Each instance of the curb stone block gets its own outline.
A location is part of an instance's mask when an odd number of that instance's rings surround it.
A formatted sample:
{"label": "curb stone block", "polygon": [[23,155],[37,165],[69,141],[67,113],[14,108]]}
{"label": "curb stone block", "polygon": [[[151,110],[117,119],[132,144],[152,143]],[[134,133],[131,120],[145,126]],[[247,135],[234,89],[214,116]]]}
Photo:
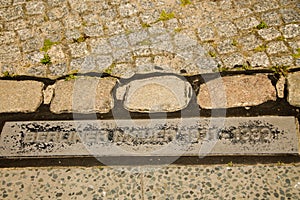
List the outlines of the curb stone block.
{"label": "curb stone block", "polygon": [[42,88],[43,90],[44,85],[43,83],[35,81],[19,81],[1,80],[0,83],[0,113],[21,112],[27,113],[28,112],[35,112],[41,104],[43,99]]}
{"label": "curb stone block", "polygon": [[234,76],[222,77],[221,79],[217,79],[213,80],[201,85],[197,99],[198,104],[203,108],[209,109],[216,108],[226,108],[248,106],[253,106],[261,104],[268,101],[276,101],[276,92],[274,87],[271,82],[266,75],[258,74],[256,75],[246,75]]}
{"label": "curb stone block", "polygon": [[144,112],[148,113],[155,112],[172,112],[180,110],[185,108],[188,104],[191,98],[192,94],[192,87],[188,82],[181,79],[175,76],[157,76],[159,77],[143,78],[145,79],[135,80],[117,89],[116,97],[120,100],[124,99],[124,105],[125,109],[135,112]]}
{"label": "curb stone block", "polygon": [[92,113],[96,112],[103,113],[108,113],[113,107],[113,100],[111,92],[116,83],[116,79],[112,78],[104,78],[84,77],[80,77],[80,78],[67,81],[63,80],[57,81],[54,88],[54,97],[50,105],[50,111],[57,114],[62,113]]}
{"label": "curb stone block", "polygon": [[295,106],[300,107],[300,72],[294,72],[296,73],[289,74],[287,78],[288,96],[288,101],[291,105]]}

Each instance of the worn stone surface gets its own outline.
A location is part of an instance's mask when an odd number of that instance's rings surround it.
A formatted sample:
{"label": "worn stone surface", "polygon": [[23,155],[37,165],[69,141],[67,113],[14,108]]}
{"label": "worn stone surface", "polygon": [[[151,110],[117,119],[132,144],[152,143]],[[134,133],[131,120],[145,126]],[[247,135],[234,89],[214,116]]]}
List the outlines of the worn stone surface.
{"label": "worn stone surface", "polygon": [[271,82],[266,75],[258,74],[250,76],[246,75],[234,76],[229,76],[220,78],[213,80],[201,85],[197,99],[199,105],[203,108],[225,108],[245,106],[253,106],[261,104],[268,101],[276,101],[276,92],[274,87]]}
{"label": "worn stone surface", "polygon": [[287,78],[288,94],[288,101],[291,105],[295,106],[300,107],[300,72],[294,72],[296,73],[289,74]]}
{"label": "worn stone surface", "polygon": [[[0,169],[1,186],[4,196],[8,199],[37,199],[41,198],[58,199],[137,199],[143,200],[150,199],[199,199],[199,197],[206,199],[257,199],[258,197],[262,199],[284,199],[288,198],[295,199],[299,196],[299,175],[300,167],[299,163],[294,164],[274,164],[244,165],[236,164],[234,159],[233,164],[201,165],[189,165],[185,166],[179,165],[138,166],[124,167],[120,166],[88,167],[53,167],[3,168]],[[7,185],[14,186],[9,188]]]}
{"label": "worn stone surface", "polygon": [[43,103],[46,104],[50,104],[51,101],[53,97],[54,93],[54,85],[49,85],[51,86],[47,86],[47,88],[43,90],[43,99],[44,97]]}
{"label": "worn stone surface", "polygon": [[113,100],[111,94],[111,92],[116,83],[116,79],[112,78],[101,78],[82,77],[74,79],[68,81],[64,80],[57,81],[55,84],[54,93],[54,97],[50,105],[50,111],[54,113],[87,113],[96,112],[105,113],[109,112],[113,105]]}
{"label": "worn stone surface", "polygon": [[49,121],[6,122],[1,134],[0,143],[1,144],[0,155],[8,158],[13,156],[20,157],[24,157],[37,156],[41,157],[62,156],[94,156],[98,157],[113,156],[210,156],[220,155],[222,156],[229,155],[264,155],[299,154],[299,141],[297,121],[294,117],[249,117],[227,118],[192,118],[162,119],[114,120]]}
{"label": "worn stone surface", "polygon": [[142,79],[134,80],[126,85],[119,88],[118,87],[117,96],[120,100],[124,99],[124,107],[130,111],[141,112],[171,112],[180,110],[186,107],[191,99],[192,91],[191,85],[186,81],[174,76],[157,76],[159,77],[154,77]]}
{"label": "worn stone surface", "polygon": [[11,81],[1,80],[0,83],[0,113],[21,112],[35,112],[42,102],[43,98],[42,90],[44,85],[43,83],[35,81]]}

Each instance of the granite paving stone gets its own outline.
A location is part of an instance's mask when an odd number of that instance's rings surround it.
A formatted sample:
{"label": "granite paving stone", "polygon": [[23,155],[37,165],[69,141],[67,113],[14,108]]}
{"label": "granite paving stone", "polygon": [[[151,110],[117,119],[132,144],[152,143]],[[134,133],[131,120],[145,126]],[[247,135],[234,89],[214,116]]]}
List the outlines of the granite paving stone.
{"label": "granite paving stone", "polygon": [[50,105],[50,111],[54,113],[91,113],[96,112],[105,113],[109,112],[113,105],[113,100],[111,94],[111,92],[116,83],[116,79],[112,78],[104,78],[80,77],[69,80],[61,80],[56,82],[54,88],[54,97]]}
{"label": "granite paving stone", "polygon": [[35,81],[15,81],[1,80],[0,83],[0,113],[23,112],[23,113],[30,112],[35,112],[40,105],[41,105],[43,98],[42,90],[44,85],[43,83]]}
{"label": "granite paving stone", "polygon": [[161,76],[156,77],[146,78],[142,79],[133,81],[128,84],[118,88],[117,93],[117,99],[124,100],[124,106],[127,110],[137,112],[168,112],[177,111],[185,108],[188,104],[191,98],[191,94],[192,90],[191,85],[186,81],[174,76]]}
{"label": "granite paving stone", "polygon": [[283,34],[284,37],[287,38],[293,38],[299,36],[300,32],[300,28],[298,24],[289,24],[287,25],[282,27],[281,30]]}
{"label": "granite paving stone", "polygon": [[244,56],[240,53],[231,53],[233,54],[226,55],[221,57],[224,64],[224,66],[231,68],[234,68],[236,66],[243,66],[241,65],[245,64],[245,60]]}
{"label": "granite paving stone", "polygon": [[266,49],[267,53],[270,54],[283,53],[288,51],[288,47],[285,45],[283,41],[275,41],[268,43]]}
{"label": "granite paving stone", "polygon": [[271,12],[262,13],[261,17],[262,19],[267,25],[272,26],[277,26],[282,24],[283,23],[281,18],[278,12],[279,11],[269,11]]}
{"label": "granite paving stone", "polygon": [[253,67],[262,67],[260,66],[266,67],[270,66],[270,62],[268,57],[266,53],[262,52],[259,52],[255,53],[251,56],[250,61],[250,65]]}
{"label": "granite paving stone", "polygon": [[268,41],[276,38],[282,35],[280,33],[276,28],[272,27],[271,28],[263,29],[259,30],[258,33],[262,38]]}
{"label": "granite paving stone", "polygon": [[273,66],[293,66],[293,61],[294,61],[292,56],[290,55],[282,55],[278,56],[270,56],[271,64],[272,62]]}
{"label": "granite paving stone", "polygon": [[199,93],[197,97],[199,106],[207,109],[214,108],[226,108],[246,106],[253,106],[261,104],[268,101],[276,101],[276,91],[274,87],[271,82],[266,75],[258,74],[254,76],[245,75],[235,76],[234,77],[230,76],[220,78],[213,80],[201,85],[200,88]]}
{"label": "granite paving stone", "polygon": [[300,73],[298,72],[294,72],[296,73],[289,74],[287,78],[288,94],[288,101],[291,105],[295,106],[300,107],[300,89],[299,85],[300,83]]}

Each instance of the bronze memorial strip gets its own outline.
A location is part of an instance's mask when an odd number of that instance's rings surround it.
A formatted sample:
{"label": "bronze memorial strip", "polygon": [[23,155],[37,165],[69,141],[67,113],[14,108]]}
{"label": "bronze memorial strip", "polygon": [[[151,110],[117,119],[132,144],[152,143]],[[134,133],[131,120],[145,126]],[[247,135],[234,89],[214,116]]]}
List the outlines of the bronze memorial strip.
{"label": "bronze memorial strip", "polygon": [[127,120],[101,120],[73,121],[40,121],[6,122],[1,133],[0,144],[0,156],[3,158],[26,157],[44,157],[44,158],[56,156],[94,156],[98,157],[105,156],[201,156],[258,155],[299,154],[299,146],[298,124],[296,118],[292,117],[270,116],[264,117],[243,117],[221,118],[153,119]]}

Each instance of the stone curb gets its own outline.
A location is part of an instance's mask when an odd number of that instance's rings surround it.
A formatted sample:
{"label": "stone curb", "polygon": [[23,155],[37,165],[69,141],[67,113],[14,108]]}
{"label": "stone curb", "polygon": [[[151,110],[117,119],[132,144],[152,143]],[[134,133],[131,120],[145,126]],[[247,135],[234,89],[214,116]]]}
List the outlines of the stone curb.
{"label": "stone curb", "polygon": [[[139,80],[123,79],[128,81],[127,85],[116,85],[118,79],[114,78],[103,78],[74,76],[74,79],[68,80],[57,80],[54,85],[49,85],[45,88],[43,82],[32,81],[0,80],[0,100],[1,102],[0,113],[7,113],[18,112],[22,113],[35,112],[41,104],[47,105],[50,104],[50,111],[57,114],[64,113],[108,113],[114,106],[116,100],[122,101],[125,109],[136,112],[154,112],[172,112],[184,109],[190,101],[193,93],[190,83],[183,77],[180,79],[178,75],[174,76],[164,74],[150,78],[140,78]],[[287,100],[292,106],[300,107],[299,93],[300,83],[299,79],[300,72],[288,73],[287,79],[282,76],[278,79],[276,85],[267,77],[273,74],[237,75],[226,76],[212,80],[200,84],[197,96],[197,101],[200,107],[206,109],[244,107],[257,106],[270,101],[276,101],[277,98],[285,98],[284,90],[288,91]],[[116,97],[112,96],[112,91],[116,87]],[[212,103],[216,104],[212,108]],[[162,93],[161,90],[167,90]]]}

